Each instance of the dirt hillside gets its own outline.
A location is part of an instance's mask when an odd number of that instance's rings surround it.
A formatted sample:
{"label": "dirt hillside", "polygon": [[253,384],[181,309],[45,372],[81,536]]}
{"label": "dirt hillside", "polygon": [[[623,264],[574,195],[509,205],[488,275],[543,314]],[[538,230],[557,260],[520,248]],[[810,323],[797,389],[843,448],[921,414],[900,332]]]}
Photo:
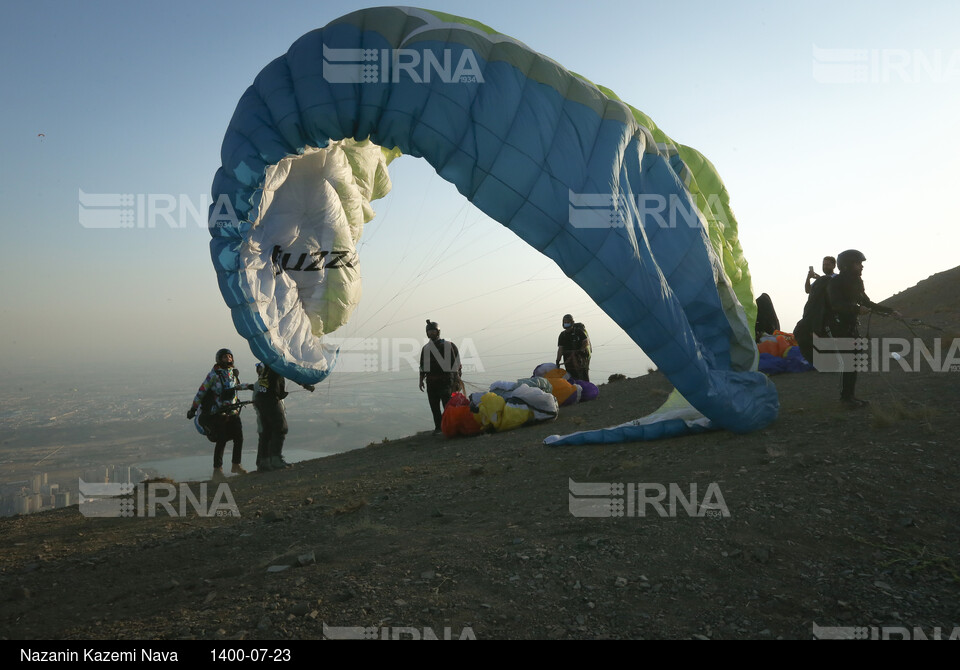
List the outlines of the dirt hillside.
{"label": "dirt hillside", "polygon": [[[477,638],[681,638],[740,639],[813,638],[815,627],[942,629],[944,637],[960,625],[960,505],[955,488],[960,475],[960,372],[908,372],[898,369],[861,375],[858,395],[873,402],[869,408],[850,411],[839,406],[837,374],[806,373],[773,377],[781,399],[780,419],[766,429],[746,436],[720,432],[659,442],[553,448],[541,444],[546,435],[622,423],[655,409],[671,388],[660,374],[602,385],[600,400],[563,410],[558,422],[454,441],[425,434],[299,464],[286,471],[229,478],[240,517],[183,517],[85,518],[76,507],[0,520],[0,636],[6,639],[320,639],[325,626],[452,630],[454,637],[468,629]],[[658,486],[695,498],[690,508],[642,505],[643,515],[585,518],[571,513],[570,483],[620,483],[654,497]],[[950,330],[958,327],[958,269],[938,275],[889,300],[908,316]]]}

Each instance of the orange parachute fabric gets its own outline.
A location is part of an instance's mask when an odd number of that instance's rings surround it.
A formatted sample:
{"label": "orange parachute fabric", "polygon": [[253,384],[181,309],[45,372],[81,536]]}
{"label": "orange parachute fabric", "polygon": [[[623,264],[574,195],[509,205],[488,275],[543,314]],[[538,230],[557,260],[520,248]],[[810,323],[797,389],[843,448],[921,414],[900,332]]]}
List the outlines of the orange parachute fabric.
{"label": "orange parachute fabric", "polygon": [[566,372],[561,368],[557,368],[546,372],[542,375],[551,385],[551,392],[556,398],[559,405],[563,405],[577,390],[576,387],[565,379]]}
{"label": "orange parachute fabric", "polygon": [[480,433],[483,428],[479,421],[479,417],[473,414],[470,410],[469,402],[462,393],[455,393],[448,402],[442,417],[441,430],[446,437],[466,436]]}
{"label": "orange parachute fabric", "polygon": [[797,342],[792,333],[785,333],[779,330],[774,332],[773,336],[764,337],[758,345],[758,349],[760,353],[766,353],[774,356],[781,357],[785,356],[790,347],[797,346]]}

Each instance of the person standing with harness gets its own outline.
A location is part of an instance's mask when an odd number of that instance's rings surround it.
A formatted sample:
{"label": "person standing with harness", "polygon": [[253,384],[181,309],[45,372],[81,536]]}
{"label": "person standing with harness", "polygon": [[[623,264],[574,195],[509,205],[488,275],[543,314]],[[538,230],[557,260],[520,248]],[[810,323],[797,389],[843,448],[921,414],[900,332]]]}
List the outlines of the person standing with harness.
{"label": "person standing with harness", "polygon": [[[283,400],[289,395],[285,388],[285,378],[262,363],[258,363],[256,367],[258,374],[258,379],[254,387],[253,403],[257,413],[259,438],[256,465],[259,473],[288,468],[289,464],[282,458],[282,451],[288,428]],[[312,393],[316,387],[308,384],[301,386]]]}
{"label": "person standing with harness", "polygon": [[822,338],[834,337],[832,330],[836,325],[836,314],[829,308],[827,292],[829,283],[834,280],[832,275],[825,274],[816,279],[810,288],[801,319],[794,328],[794,336],[803,357],[813,365],[814,337]]}
{"label": "person standing with harness", "polygon": [[[829,308],[835,315],[835,323],[832,327],[832,335],[836,338],[859,338],[859,315],[874,312],[883,315],[892,315],[898,318],[903,318],[899,311],[872,302],[866,294],[862,277],[864,254],[857,250],[848,250],[839,254],[837,258],[840,273],[826,286]],[[857,372],[855,364],[852,369],[846,368],[841,371],[841,401],[845,406],[853,408],[862,407],[870,403],[855,397]],[[855,349],[842,352],[842,359],[850,360],[858,353]]]}
{"label": "person standing with harness", "polygon": [[451,342],[441,339],[438,324],[427,319],[426,332],[429,340],[420,353],[419,389],[424,392],[424,384],[426,380],[426,390],[435,425],[434,435],[441,433],[442,413],[455,390],[459,389],[462,370],[459,352],[456,346]]}
{"label": "person standing with harness", "polygon": [[253,384],[240,384],[239,372],[234,366],[233,353],[225,348],[217,351],[215,364],[202,383],[187,414],[187,419],[192,419],[202,407],[207,415],[207,423],[216,438],[215,442],[213,478],[221,480],[224,476],[222,468],[226,442],[233,441],[232,465],[231,472],[235,474],[246,474],[246,470],[241,466],[243,439],[239,400],[236,393],[241,390],[253,390]]}
{"label": "person standing with harness", "polygon": [[589,381],[589,370],[592,347],[584,324],[575,322],[571,314],[566,314],[562,321],[563,329],[558,338],[558,347],[555,365],[559,366],[562,358],[566,370],[574,380]]}

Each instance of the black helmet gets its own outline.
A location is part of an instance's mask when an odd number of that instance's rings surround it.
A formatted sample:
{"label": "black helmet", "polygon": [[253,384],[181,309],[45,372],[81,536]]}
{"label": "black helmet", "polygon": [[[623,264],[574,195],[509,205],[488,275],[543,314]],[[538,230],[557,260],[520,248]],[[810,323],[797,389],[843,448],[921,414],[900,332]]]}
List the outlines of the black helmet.
{"label": "black helmet", "polygon": [[216,362],[219,363],[221,357],[228,354],[233,356],[232,351],[226,348],[221,348],[223,349],[218,350],[215,357]]}
{"label": "black helmet", "polygon": [[841,272],[849,268],[852,263],[863,263],[866,259],[865,255],[861,252],[854,249],[849,249],[837,255],[837,266]]}
{"label": "black helmet", "polygon": [[439,328],[437,323],[427,319],[426,322],[426,331],[428,334],[431,330],[435,330],[439,332]]}

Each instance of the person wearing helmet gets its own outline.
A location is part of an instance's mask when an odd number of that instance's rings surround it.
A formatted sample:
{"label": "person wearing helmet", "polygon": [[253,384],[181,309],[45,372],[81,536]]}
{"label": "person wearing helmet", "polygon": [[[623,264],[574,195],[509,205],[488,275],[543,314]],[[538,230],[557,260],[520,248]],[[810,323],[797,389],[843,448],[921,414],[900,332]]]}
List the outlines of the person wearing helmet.
{"label": "person wearing helmet", "polygon": [[[867,259],[862,252],[852,249],[840,253],[837,258],[839,274],[827,284],[827,293],[829,308],[835,317],[831,330],[834,338],[859,338],[859,315],[874,312],[881,315],[893,315],[901,319],[899,311],[872,302],[866,294],[862,278],[863,262]],[[856,369],[849,370],[845,369],[841,373],[841,402],[852,408],[862,407],[870,403],[855,397],[857,374]],[[850,360],[855,352],[847,351],[839,353],[848,355],[840,357]]]}
{"label": "person wearing helmet", "polygon": [[[257,413],[258,431],[257,472],[267,472],[286,468],[290,466],[282,457],[283,446],[288,429],[283,400],[289,394],[285,390],[285,378],[262,363],[258,363],[256,367],[258,378],[254,388],[253,402]],[[315,390],[315,386],[302,384],[303,388],[311,392]]]}
{"label": "person wearing helmet", "polygon": [[208,423],[216,438],[215,445],[213,478],[218,479],[223,478],[223,456],[227,442],[233,441],[232,467],[231,472],[237,474],[245,474],[246,470],[241,466],[243,438],[241,420],[239,414],[240,408],[237,392],[241,390],[253,390],[253,384],[241,384],[238,371],[234,366],[233,353],[228,349],[224,348],[216,351],[215,364],[202,383],[187,414],[187,419],[192,419],[202,407],[208,418]]}
{"label": "person wearing helmet", "polygon": [[556,365],[560,365],[562,358],[566,371],[576,380],[589,381],[589,367],[592,350],[590,341],[584,324],[575,322],[571,314],[565,314],[562,320],[563,329],[558,338],[558,348],[556,358]]}
{"label": "person wearing helmet", "polygon": [[427,319],[426,334],[429,340],[420,352],[419,389],[424,392],[425,381],[428,400],[435,424],[434,434],[441,434],[442,413],[454,392],[460,388],[462,369],[459,352],[456,345],[440,338],[440,331],[437,323]]}

